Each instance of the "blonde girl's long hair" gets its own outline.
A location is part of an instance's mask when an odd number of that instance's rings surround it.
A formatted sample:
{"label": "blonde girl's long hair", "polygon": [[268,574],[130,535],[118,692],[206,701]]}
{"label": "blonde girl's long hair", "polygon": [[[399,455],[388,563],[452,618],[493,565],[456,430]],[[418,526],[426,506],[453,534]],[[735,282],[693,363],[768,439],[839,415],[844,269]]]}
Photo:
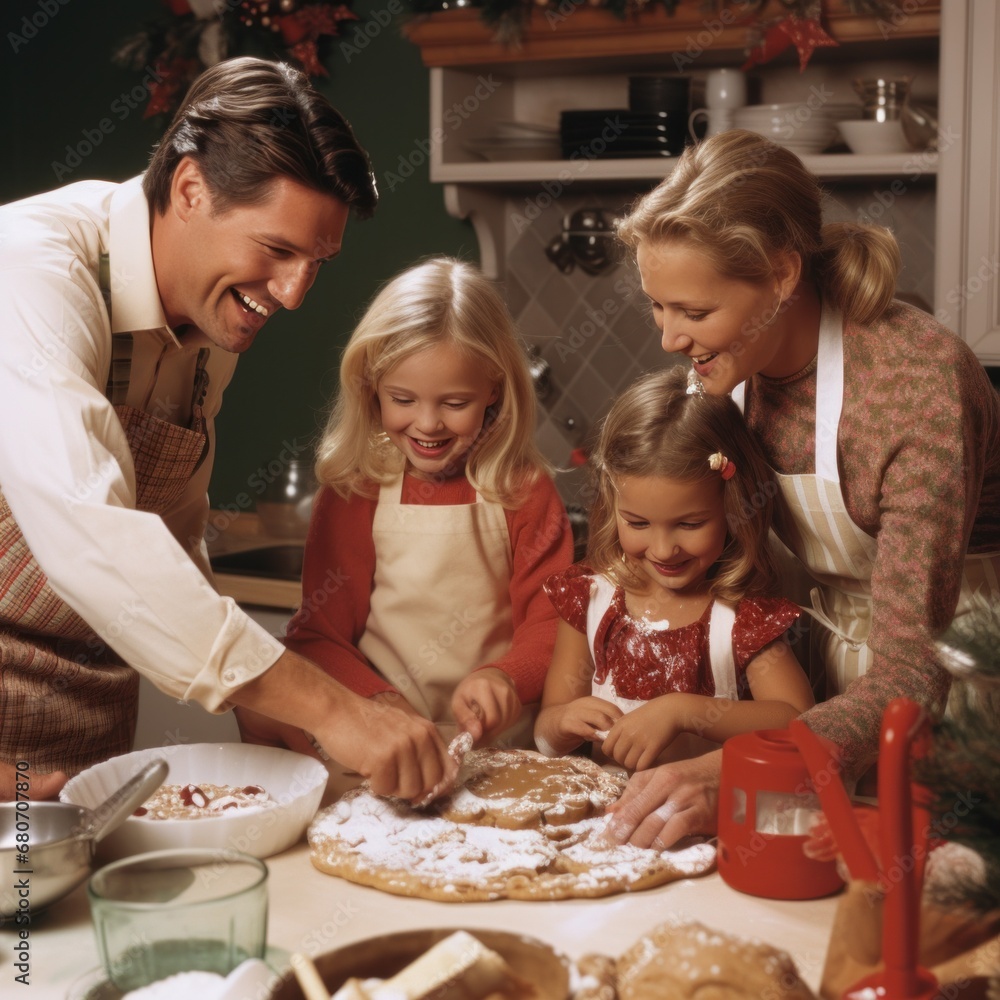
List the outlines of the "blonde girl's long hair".
{"label": "blonde girl's long hair", "polygon": [[722,276],[758,283],[771,283],[774,270],[773,263],[782,253],[795,252],[801,259],[803,277],[813,279],[823,296],[835,304],[846,321],[866,325],[879,319],[891,305],[901,264],[898,245],[890,230],[883,227],[851,223],[822,224],[820,187],[795,154],[757,133],[731,128],[686,149],[667,178],[637,202],[617,228],[618,236],[634,253],[642,242],[654,245],[676,239],[701,251]]}
{"label": "blonde girl's long hair", "polygon": [[[711,596],[734,603],[745,596],[775,593],[779,573],[767,538],[779,493],[774,478],[738,408],[729,397],[687,393],[687,370],[682,365],[641,376],[618,398],[602,424],[598,445],[591,459],[594,499],[590,516],[588,563],[628,590],[646,582],[625,557],[617,532],[617,485],[624,478],[662,477],[684,482],[722,483],[728,532],[726,546],[710,584]],[[726,481],[709,464],[710,456],[720,451],[735,464],[736,473]]]}
{"label": "blonde girl's long hair", "polygon": [[377,397],[379,382],[400,362],[424,350],[445,343],[455,344],[477,363],[498,388],[498,399],[489,407],[483,430],[466,456],[465,475],[482,497],[508,507],[520,505],[532,480],[550,467],[534,443],[536,400],[525,356],[509,313],[495,285],[473,265],[456,259],[440,257],[426,260],[391,279],[377,294],[345,347],[340,366],[339,391],[317,451],[316,477],[346,498],[353,494],[376,496],[379,484],[390,481],[403,470],[403,457],[383,434]]}

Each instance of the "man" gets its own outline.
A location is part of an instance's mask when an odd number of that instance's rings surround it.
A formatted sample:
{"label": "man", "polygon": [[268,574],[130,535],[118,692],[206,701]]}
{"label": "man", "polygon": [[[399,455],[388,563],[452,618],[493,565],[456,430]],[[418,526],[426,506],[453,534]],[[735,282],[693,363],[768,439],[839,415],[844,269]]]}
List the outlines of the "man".
{"label": "man", "polygon": [[[131,748],[140,672],[165,692],[217,712],[238,705],[243,737],[309,751],[312,738],[337,760],[371,778],[375,790],[414,799],[454,776],[454,767],[431,723],[353,695],[305,658],[290,652],[212,587],[203,537],[208,511],[206,492],[214,457],[213,422],[237,359],[278,308],[298,308],[322,264],[338,255],[349,210],[369,216],[377,197],[368,160],[343,118],[291,66],[240,58],[219,64],[197,79],[142,176],[122,184],[83,182],[0,208],[0,285],[8,314],[0,329],[0,783],[0,800],[26,789],[33,799],[55,795],[68,774]],[[377,715],[378,742],[367,739]]]}

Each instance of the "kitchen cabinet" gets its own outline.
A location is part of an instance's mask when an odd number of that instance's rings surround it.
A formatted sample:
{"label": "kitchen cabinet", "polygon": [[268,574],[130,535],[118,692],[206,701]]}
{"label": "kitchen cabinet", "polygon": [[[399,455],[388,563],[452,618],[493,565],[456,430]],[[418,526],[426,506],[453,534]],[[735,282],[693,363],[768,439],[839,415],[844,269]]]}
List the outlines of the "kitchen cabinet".
{"label": "kitchen cabinet", "polygon": [[[428,163],[431,180],[442,184],[446,207],[453,216],[469,219],[476,230],[484,273],[502,279],[506,251],[511,239],[512,196],[519,205],[549,205],[564,196],[590,191],[636,194],[658,182],[673,167],[670,159],[551,159],[484,161],[473,148],[504,122],[523,121],[556,127],[562,109],[627,108],[627,78],[636,73],[688,73],[696,84],[711,67],[743,63],[746,32],[737,15],[746,7],[738,2],[707,13],[696,0],[683,0],[672,16],[659,7],[621,21],[606,11],[565,1],[562,5],[534,10],[519,46],[500,45],[474,9],[448,11],[414,19],[406,29],[430,69],[430,137],[398,165],[405,171]],[[1000,11],[993,0],[899,0],[899,14],[886,20],[853,13],[847,0],[824,3],[826,28],[841,45],[816,51],[804,74],[786,57],[756,68],[760,103],[807,99],[811,88],[826,89],[834,103],[856,100],[850,84],[854,76],[911,74],[916,99],[939,102],[941,151],[862,156],[839,152],[803,157],[806,166],[828,185],[868,183],[878,207],[893,204],[903,193],[928,188],[935,193],[934,288],[925,290],[940,320],[966,338],[985,363],[1000,361],[1000,304],[996,279],[1000,264],[1000,127],[995,110],[1000,104],[1000,77],[995,68],[1000,39]]]}
{"label": "kitchen cabinet", "polygon": [[1000,123],[997,112],[1000,103],[1000,79],[997,57],[1000,52],[1000,9],[994,0],[949,0],[942,13],[941,90],[942,153],[938,178],[935,310],[940,320],[965,338],[985,364],[1000,364],[1000,298],[997,287],[1000,268]]}

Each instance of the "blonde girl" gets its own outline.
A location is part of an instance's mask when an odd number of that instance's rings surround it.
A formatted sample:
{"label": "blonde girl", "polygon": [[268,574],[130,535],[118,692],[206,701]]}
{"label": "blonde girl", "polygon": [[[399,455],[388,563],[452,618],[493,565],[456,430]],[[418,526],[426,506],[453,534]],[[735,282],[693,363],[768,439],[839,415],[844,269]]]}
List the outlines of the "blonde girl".
{"label": "blonde girl", "polygon": [[781,728],[812,704],[812,691],[783,634],[800,614],[792,602],[773,596],[777,573],[767,538],[776,494],[771,475],[730,399],[707,396],[681,366],[642,377],[617,400],[605,420],[592,462],[595,488],[587,563],[555,575],[545,585],[561,619],[535,734],[538,747],[551,755],[567,753],[585,741],[593,741],[602,754],[629,769],[643,770],[660,761],[693,755],[731,736],[758,728]]}
{"label": "blonde girl", "polygon": [[322,485],[316,499],[305,553],[303,607],[290,624],[287,645],[314,660],[352,690],[433,720],[445,738],[467,729],[477,741],[502,739],[527,744],[541,691],[554,640],[555,616],[541,589],[544,578],[570,563],[572,542],[565,510],[533,440],[536,397],[509,312],[495,287],[471,263],[435,257],[397,276],[379,292],[347,344],[340,367],[340,391],[318,450],[317,473]]}

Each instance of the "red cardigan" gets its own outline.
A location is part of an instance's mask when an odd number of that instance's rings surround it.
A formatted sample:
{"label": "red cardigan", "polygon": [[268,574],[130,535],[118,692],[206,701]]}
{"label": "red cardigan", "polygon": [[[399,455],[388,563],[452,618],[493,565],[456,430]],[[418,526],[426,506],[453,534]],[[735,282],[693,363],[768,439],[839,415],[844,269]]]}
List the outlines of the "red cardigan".
{"label": "red cardigan", "polygon": [[[375,671],[357,647],[368,618],[375,561],[372,527],[377,499],[354,495],[347,501],[326,487],[316,496],[304,556],[302,605],[288,626],[285,646],[314,662],[354,692],[367,696],[395,689]],[[572,563],[572,536],[564,506],[550,478],[540,475],[521,508],[505,510],[513,558],[510,592],[514,633],[510,649],[496,661],[474,667],[496,666],[513,679],[521,703],[539,702],[555,639],[557,615],[541,586],[547,577]],[[401,504],[459,505],[475,502],[475,491],[464,477],[434,484],[405,475]]]}

